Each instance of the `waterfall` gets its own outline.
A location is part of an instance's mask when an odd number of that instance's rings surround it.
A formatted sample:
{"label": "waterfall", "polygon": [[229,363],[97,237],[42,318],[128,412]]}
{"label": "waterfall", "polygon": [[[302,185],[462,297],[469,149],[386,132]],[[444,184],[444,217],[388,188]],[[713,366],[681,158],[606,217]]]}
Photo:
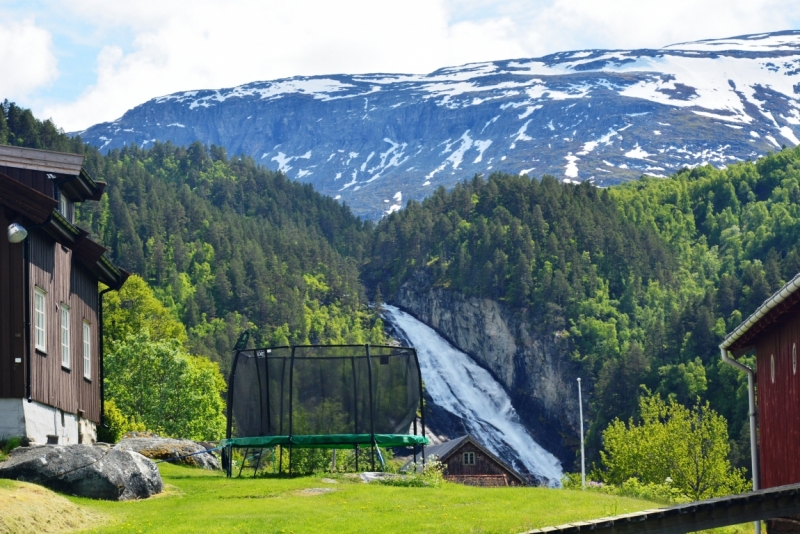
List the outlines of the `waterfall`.
{"label": "waterfall", "polygon": [[470,434],[488,449],[523,473],[527,473],[552,486],[558,486],[563,473],[559,460],[535,442],[521,423],[508,395],[502,386],[483,368],[468,356],[454,347],[431,328],[408,314],[391,305],[384,305],[386,319],[396,327],[405,337],[405,341],[417,350],[422,376],[426,390],[435,404],[462,419]]}

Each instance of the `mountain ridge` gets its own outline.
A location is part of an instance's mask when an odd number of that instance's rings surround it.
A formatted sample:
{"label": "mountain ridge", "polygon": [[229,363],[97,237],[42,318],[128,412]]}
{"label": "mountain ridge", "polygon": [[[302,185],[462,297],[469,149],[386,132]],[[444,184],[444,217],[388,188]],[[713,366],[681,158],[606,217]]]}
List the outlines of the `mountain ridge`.
{"label": "mountain ridge", "polygon": [[350,205],[355,214],[374,219],[401,208],[408,199],[422,200],[440,185],[448,188],[468,176],[499,171],[534,175],[553,174],[563,181],[590,181],[604,187],[647,174],[661,178],[681,168],[707,164],[723,167],[735,161],[754,159],[785,144],[800,144],[800,30],[787,31],[674,44],[660,49],[568,51],[542,57],[474,63],[441,69],[425,75],[381,74],[303,76],[263,82],[253,82],[228,89],[185,91],[157,97],[134,108],[115,121],[96,125],[80,133],[83,139],[106,151],[132,144],[145,147],[157,141],[187,144],[196,141],[224,146],[231,153],[245,154]]}

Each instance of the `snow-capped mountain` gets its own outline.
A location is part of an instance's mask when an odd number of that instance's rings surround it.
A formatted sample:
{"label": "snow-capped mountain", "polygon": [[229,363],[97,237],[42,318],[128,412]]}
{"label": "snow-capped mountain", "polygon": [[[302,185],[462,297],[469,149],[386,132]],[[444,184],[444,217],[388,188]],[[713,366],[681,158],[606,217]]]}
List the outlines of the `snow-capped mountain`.
{"label": "snow-capped mountain", "polygon": [[589,50],[559,53],[540,58],[499,61],[444,68],[426,75],[386,74],[314,76],[253,83],[229,89],[188,91],[156,98],[133,109],[114,122],[96,125],[79,134],[104,150],[135,144],[146,147],[157,140],[185,144],[197,141],[225,146],[229,154],[244,154],[295,179],[313,184],[317,190],[347,202],[356,213],[373,219],[399,208],[409,199],[422,199],[439,186],[449,187],[471,175],[501,171],[539,176],[548,173],[565,180],[611,184],[645,175],[664,176],[682,167],[709,163],[722,166],[800,142],[800,30],[677,44],[654,50]]}

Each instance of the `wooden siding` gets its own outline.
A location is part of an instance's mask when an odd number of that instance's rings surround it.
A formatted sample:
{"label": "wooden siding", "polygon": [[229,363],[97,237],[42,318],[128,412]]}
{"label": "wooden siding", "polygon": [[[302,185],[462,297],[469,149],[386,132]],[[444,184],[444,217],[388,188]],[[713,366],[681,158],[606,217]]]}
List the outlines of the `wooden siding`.
{"label": "wooden siding", "polygon": [[[757,386],[760,442],[761,488],[767,488],[800,482],[800,360],[796,371],[793,367],[792,354],[793,344],[800,353],[800,314],[795,314],[791,318],[776,328],[759,336],[756,347],[757,361]],[[774,384],[772,380],[772,360],[774,356]]]}
{"label": "wooden siding", "polygon": [[[23,244],[12,244],[3,238],[0,242],[0,398],[20,398],[24,397],[25,373],[25,362],[24,339],[25,334],[23,280]],[[6,229],[16,214],[6,212],[9,210],[0,209],[0,229]],[[14,363],[17,358],[21,359],[21,363]]]}
{"label": "wooden siding", "polygon": [[[87,269],[73,261],[72,252],[39,231],[32,231],[31,236],[31,285],[29,298],[33,309],[33,295],[36,286],[46,291],[45,306],[47,333],[47,354],[34,349],[34,335],[31,336],[31,368],[32,396],[34,400],[56,407],[66,412],[78,414],[95,422],[100,422],[100,392],[98,378],[98,360],[99,332],[97,318],[98,302],[97,279]],[[62,369],[61,350],[61,302],[70,307],[70,369]],[[91,325],[91,380],[84,379],[83,356],[83,320],[89,321]]]}
{"label": "wooden siding", "polygon": [[15,168],[14,167],[0,166],[0,173],[4,174],[39,192],[48,196],[54,199],[53,180],[46,177],[48,173],[35,170]]}
{"label": "wooden siding", "polygon": [[[471,443],[467,441],[448,456],[445,461],[446,466],[445,475],[448,479],[455,481],[479,480],[477,478],[489,476],[495,479],[493,483],[489,484],[480,484],[476,483],[471,485],[498,485],[495,476],[501,476],[505,478],[505,485],[519,485],[519,480],[500,464]],[[475,456],[475,465],[463,465],[463,454],[466,452],[473,452]]]}
{"label": "wooden siding", "polygon": [[[4,174],[9,177],[53,199],[57,199],[54,189],[54,180],[47,178],[48,173],[40,171],[0,166],[0,173]],[[62,215],[70,222],[74,221],[75,215],[75,202],[71,199],[69,194],[64,194],[67,203],[67,213]],[[59,176],[58,180],[66,177]],[[66,187],[63,184],[59,188]]]}

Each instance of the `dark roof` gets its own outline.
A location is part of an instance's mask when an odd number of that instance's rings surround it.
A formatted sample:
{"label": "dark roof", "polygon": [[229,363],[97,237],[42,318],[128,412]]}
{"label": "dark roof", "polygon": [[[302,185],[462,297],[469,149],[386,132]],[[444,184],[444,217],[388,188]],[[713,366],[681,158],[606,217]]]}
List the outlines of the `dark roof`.
{"label": "dark roof", "polygon": [[[483,446],[470,435],[468,434],[434,446],[424,448],[423,453],[425,461],[435,458],[445,464],[449,458],[459,450],[462,445],[469,443],[473,445],[490,458],[499,464],[516,478],[523,484],[527,484],[526,479],[512,467]],[[409,460],[401,470],[405,470],[410,467],[413,460]]]}
{"label": "dark roof", "polygon": [[742,355],[754,346],[758,335],[783,321],[788,316],[800,311],[800,273],[766,300],[745,320],[736,328],[726,336],[720,347],[730,351],[736,356]]}
{"label": "dark roof", "polygon": [[82,169],[84,156],[73,154],[4,145],[0,145],[0,165],[4,165],[17,168],[34,170],[51,173],[78,176]]}
{"label": "dark roof", "polygon": [[464,435],[464,436],[450,440],[435,446],[426,447],[424,452],[426,459],[430,457],[437,457],[440,461],[444,461],[460,445],[468,440],[469,435]]}
{"label": "dark roof", "polygon": [[74,201],[94,200],[99,201],[106,186],[104,182],[96,181],[90,177],[83,167],[84,156],[80,155],[19,147],[0,145],[0,166],[6,166],[21,169],[27,169],[73,178],[62,181],[60,187]]}

